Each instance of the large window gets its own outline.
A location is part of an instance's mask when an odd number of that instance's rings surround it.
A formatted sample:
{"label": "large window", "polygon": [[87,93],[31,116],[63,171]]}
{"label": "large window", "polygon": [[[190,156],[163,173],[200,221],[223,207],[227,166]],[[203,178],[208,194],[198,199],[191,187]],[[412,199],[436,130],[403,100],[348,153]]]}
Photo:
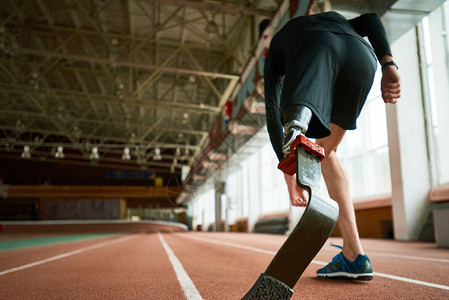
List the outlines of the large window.
{"label": "large window", "polygon": [[448,36],[449,22],[449,5],[446,1],[440,8],[436,10],[422,21],[419,27],[420,37],[421,60],[425,103],[430,155],[429,155],[432,167],[432,177],[433,185],[441,185],[449,183],[449,50],[449,40]]}
{"label": "large window", "polygon": [[206,184],[203,188],[199,194],[197,194],[195,199],[193,199],[193,207],[194,215],[196,219],[196,225],[203,225],[203,230],[207,230],[210,224],[215,222],[215,192],[213,188],[210,184]]}
{"label": "large window", "polygon": [[233,218],[237,218],[247,216],[248,212],[248,192],[245,186],[248,187],[248,171],[245,167],[245,163],[242,164],[231,169],[228,174],[225,185],[225,191],[228,201],[231,212]]}
{"label": "large window", "polygon": [[282,172],[277,169],[278,160],[270,142],[269,142],[260,150],[261,164],[260,168],[261,182],[261,213],[269,213],[277,211],[287,210],[289,207],[289,197],[286,183]]}
{"label": "large window", "polygon": [[[231,218],[247,217],[251,208],[252,211],[257,208],[259,214],[271,213],[289,209],[289,198],[286,184],[281,171],[277,169],[278,160],[270,143],[268,137],[266,137],[266,143],[263,147],[256,149],[254,153],[230,169],[226,181],[226,193],[229,205],[230,215],[235,216]],[[234,220],[227,220],[231,223]]]}

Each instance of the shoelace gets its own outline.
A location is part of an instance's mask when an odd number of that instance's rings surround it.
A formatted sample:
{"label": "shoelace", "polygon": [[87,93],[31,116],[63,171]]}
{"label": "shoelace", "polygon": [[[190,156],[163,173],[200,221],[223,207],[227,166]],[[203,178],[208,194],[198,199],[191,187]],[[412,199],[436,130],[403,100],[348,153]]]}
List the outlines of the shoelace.
{"label": "shoelace", "polygon": [[342,260],[341,259],[340,255],[335,255],[337,256],[334,256],[331,263],[329,264],[333,265],[337,265],[335,264],[338,263]]}
{"label": "shoelace", "polygon": [[[334,256],[331,263],[329,263],[334,265],[339,262],[342,263],[341,260],[341,255],[338,255]],[[342,246],[338,245],[335,244],[331,242],[330,244],[331,246],[342,250]]]}
{"label": "shoelace", "polygon": [[337,245],[331,242],[330,245],[334,247],[342,250],[342,246]]}

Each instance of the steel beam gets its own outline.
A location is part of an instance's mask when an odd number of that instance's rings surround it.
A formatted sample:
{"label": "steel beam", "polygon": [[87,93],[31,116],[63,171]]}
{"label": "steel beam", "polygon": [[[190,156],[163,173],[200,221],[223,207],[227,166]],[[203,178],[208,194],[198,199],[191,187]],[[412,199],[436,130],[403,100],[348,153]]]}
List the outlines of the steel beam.
{"label": "steel beam", "polygon": [[199,9],[207,11],[213,11],[221,13],[225,13],[235,15],[258,15],[268,17],[272,17],[275,11],[258,9],[239,5],[222,4],[198,1],[176,0],[147,0],[147,2],[156,2],[168,5],[187,7]]}
{"label": "steel beam", "polygon": [[77,90],[73,90],[52,88],[38,88],[36,89],[31,86],[27,85],[4,83],[0,83],[0,89],[10,92],[13,94],[21,94],[25,91],[46,95],[49,93],[62,98],[68,98],[71,102],[75,99],[82,101],[91,101],[93,98],[95,102],[112,104],[122,106],[122,105],[139,106],[153,108],[175,110],[183,112],[202,113],[218,113],[222,110],[218,107],[200,104],[177,102],[169,102],[161,100],[156,100],[145,98],[140,98],[125,96],[123,101],[116,96],[96,93],[88,93]]}
{"label": "steel beam", "polygon": [[112,61],[108,58],[96,57],[84,55],[74,54],[58,53],[44,50],[40,50],[27,48],[17,48],[13,50],[20,54],[40,56],[43,57],[60,58],[77,61],[90,62],[99,64],[104,65],[109,65],[113,64],[118,67],[125,67],[146,70],[159,70],[164,72],[203,76],[207,77],[229,79],[238,79],[240,75],[232,74],[228,74],[222,73],[188,69],[167,67],[163,66],[152,65],[141,62],[124,61],[118,60]]}

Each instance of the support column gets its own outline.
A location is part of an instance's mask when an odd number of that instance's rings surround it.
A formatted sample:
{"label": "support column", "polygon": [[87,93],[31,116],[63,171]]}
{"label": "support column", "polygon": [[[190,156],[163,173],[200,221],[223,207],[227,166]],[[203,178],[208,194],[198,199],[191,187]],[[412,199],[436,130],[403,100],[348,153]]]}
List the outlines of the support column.
{"label": "support column", "polygon": [[124,198],[120,198],[119,211],[119,218],[122,219],[126,219],[127,203],[126,199]]}
{"label": "support column", "polygon": [[[261,186],[260,182],[262,174],[260,174],[260,163],[250,165],[252,170],[249,170],[249,185],[248,190],[249,188],[249,200],[248,223],[248,232],[253,232],[256,224],[260,216],[261,205],[260,204],[260,190]],[[260,151],[257,154],[257,158],[255,158],[257,162],[261,162],[261,156]]]}
{"label": "support column", "polygon": [[387,104],[386,110],[388,130],[389,150],[392,187],[394,234],[397,240],[417,240],[428,215],[430,205],[426,199],[431,186],[430,171],[426,141],[426,134],[421,81],[420,76],[418,49],[415,29],[412,29],[395,42],[392,46],[394,58],[398,65],[402,83],[402,97],[396,105]]}
{"label": "support column", "polygon": [[215,183],[215,231],[224,231],[224,225],[222,213],[222,204],[223,206],[222,200],[222,196],[224,193],[224,184],[225,183],[221,182],[219,183]]}

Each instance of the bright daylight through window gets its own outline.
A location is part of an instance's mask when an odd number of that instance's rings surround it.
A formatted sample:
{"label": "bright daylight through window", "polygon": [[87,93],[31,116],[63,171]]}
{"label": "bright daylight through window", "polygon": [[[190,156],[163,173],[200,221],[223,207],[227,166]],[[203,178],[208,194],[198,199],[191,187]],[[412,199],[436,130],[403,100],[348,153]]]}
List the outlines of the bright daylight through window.
{"label": "bright daylight through window", "polygon": [[449,183],[449,79],[449,39],[448,35],[449,21],[449,5],[447,2],[423,20],[420,26],[420,34],[422,54],[421,58],[423,70],[422,70],[425,98],[425,103],[428,134],[430,149],[430,158],[432,166],[432,184],[437,186]]}

